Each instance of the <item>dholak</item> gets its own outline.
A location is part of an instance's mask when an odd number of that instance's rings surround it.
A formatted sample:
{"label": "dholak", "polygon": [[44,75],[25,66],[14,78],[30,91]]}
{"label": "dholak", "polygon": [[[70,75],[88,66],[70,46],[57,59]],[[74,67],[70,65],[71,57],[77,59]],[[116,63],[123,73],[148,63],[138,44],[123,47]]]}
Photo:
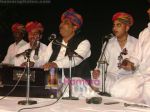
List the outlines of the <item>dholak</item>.
{"label": "dholak", "polygon": [[50,98],[55,98],[59,96],[61,92],[61,90],[60,89],[62,84],[61,81],[62,83],[61,79],[61,75],[62,71],[61,70],[63,69],[57,68],[52,68],[45,72],[46,74],[46,82],[45,89],[48,89],[49,91]]}

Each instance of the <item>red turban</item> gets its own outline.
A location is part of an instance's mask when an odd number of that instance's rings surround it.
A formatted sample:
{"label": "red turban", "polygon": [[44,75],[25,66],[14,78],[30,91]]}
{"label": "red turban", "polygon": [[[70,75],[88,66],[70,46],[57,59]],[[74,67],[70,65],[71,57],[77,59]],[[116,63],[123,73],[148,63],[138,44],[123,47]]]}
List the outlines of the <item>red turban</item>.
{"label": "red turban", "polygon": [[148,15],[150,15],[150,7],[147,11]]}
{"label": "red turban", "polygon": [[30,31],[34,29],[35,30],[39,30],[37,31],[43,32],[44,29],[42,24],[36,21],[30,21],[32,22],[28,22],[25,27],[27,32],[32,32]]}
{"label": "red turban", "polygon": [[120,22],[124,22],[123,23],[128,25],[131,26],[133,25],[134,21],[133,17],[129,14],[124,12],[118,12],[114,14],[112,18],[112,21],[119,20]]}
{"label": "red turban", "polygon": [[19,23],[16,23],[12,25],[11,29],[13,32],[24,31],[25,31],[24,25],[23,25]]}
{"label": "red turban", "polygon": [[79,28],[81,27],[83,23],[83,19],[81,15],[75,12],[74,9],[70,8],[72,9],[70,9],[63,13],[61,17],[61,21],[65,20],[63,19],[68,19],[71,23],[75,25]]}

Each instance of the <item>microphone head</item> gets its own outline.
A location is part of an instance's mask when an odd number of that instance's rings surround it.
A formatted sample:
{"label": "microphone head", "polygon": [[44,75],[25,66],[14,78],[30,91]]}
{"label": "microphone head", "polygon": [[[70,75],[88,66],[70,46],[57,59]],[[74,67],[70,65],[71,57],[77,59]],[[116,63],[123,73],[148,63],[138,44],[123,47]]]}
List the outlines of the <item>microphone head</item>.
{"label": "microphone head", "polygon": [[103,37],[104,41],[109,41],[109,39],[110,39],[115,36],[111,33],[109,34],[105,36],[104,35],[104,39]]}
{"label": "microphone head", "polygon": [[23,52],[27,53],[31,53],[32,49],[28,49]]}
{"label": "microphone head", "polygon": [[34,55],[33,58],[35,61],[39,59],[38,55]]}
{"label": "microphone head", "polygon": [[114,35],[111,33],[109,34],[104,37],[105,39],[109,39],[113,37]]}
{"label": "microphone head", "polygon": [[51,34],[49,38],[47,39],[50,41],[57,39],[56,38],[56,34]]}

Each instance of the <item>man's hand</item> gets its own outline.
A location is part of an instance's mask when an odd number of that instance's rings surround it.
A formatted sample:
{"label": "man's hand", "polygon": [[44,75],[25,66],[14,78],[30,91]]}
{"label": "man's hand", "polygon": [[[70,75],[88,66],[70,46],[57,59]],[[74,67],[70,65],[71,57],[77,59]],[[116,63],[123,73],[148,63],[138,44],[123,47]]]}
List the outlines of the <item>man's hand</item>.
{"label": "man's hand", "polygon": [[131,62],[127,59],[126,59],[122,61],[121,68],[122,68],[129,71],[134,70],[135,70],[134,63]]}
{"label": "man's hand", "polygon": [[58,67],[56,63],[52,62],[48,62],[50,63],[45,63],[47,64],[43,65],[43,67],[45,71],[50,69],[53,68],[57,68]]}
{"label": "man's hand", "polygon": [[93,70],[92,75],[94,79],[98,79],[98,78],[100,75],[100,71],[98,70]]}

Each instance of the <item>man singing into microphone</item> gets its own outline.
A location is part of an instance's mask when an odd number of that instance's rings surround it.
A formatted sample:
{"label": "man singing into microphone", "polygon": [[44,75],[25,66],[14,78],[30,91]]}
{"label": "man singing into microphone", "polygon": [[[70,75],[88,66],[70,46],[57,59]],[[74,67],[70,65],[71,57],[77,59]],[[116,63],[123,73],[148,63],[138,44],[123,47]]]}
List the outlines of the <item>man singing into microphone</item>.
{"label": "man singing into microphone", "polygon": [[47,47],[46,45],[40,42],[40,41],[42,38],[42,34],[44,30],[44,29],[41,23],[36,21],[30,21],[32,22],[28,22],[25,27],[27,32],[28,32],[28,37],[29,43],[19,49],[17,53],[18,54],[15,59],[15,66],[27,66],[27,62],[26,59],[28,58],[25,58],[26,56],[25,57],[26,53],[24,52],[29,52],[30,56],[30,67],[36,67],[36,62],[38,62],[38,61],[41,57],[41,55]]}
{"label": "man singing into microphone", "polygon": [[[104,49],[104,45],[101,52],[105,52],[104,53],[103,57],[100,56],[101,62],[99,62],[97,62],[97,66],[94,71],[93,69],[92,76],[92,78],[96,80],[100,80],[101,83],[102,81],[102,77],[101,79],[102,73],[102,69],[103,71],[102,64],[99,64],[103,61],[105,61],[107,63],[106,68],[107,73],[105,74],[106,79],[105,86],[106,87],[105,89],[107,93],[110,93],[112,87],[115,82],[121,78],[126,76],[131,73],[126,71],[121,68],[120,67],[121,64],[123,59],[128,57],[133,51],[135,45],[137,41],[137,39],[132,36],[128,34],[128,32],[130,28],[133,24],[134,21],[132,16],[130,14],[123,12],[118,12],[114,14],[112,18],[113,24],[112,30],[114,35],[111,39],[108,40],[108,43],[106,47],[105,51],[103,51]],[[100,85],[93,85],[95,90],[97,90],[102,89],[99,87],[103,87]]]}
{"label": "man singing into microphone", "polygon": [[[44,69],[49,69],[55,67],[61,68],[65,68],[65,76],[68,77],[69,75],[69,71],[70,63],[68,55],[73,54],[72,57],[72,76],[75,77],[80,77],[86,79],[90,79],[90,71],[88,59],[90,57],[91,53],[90,46],[91,48],[90,43],[81,33],[80,29],[82,25],[83,21],[83,19],[81,15],[74,11],[74,9],[70,9],[68,10],[62,14],[61,18],[61,22],[59,26],[60,37],[57,37],[57,40],[54,41],[49,44],[46,52],[42,59],[43,59],[42,61],[44,64]],[[67,48],[63,46],[54,44],[54,42],[58,42],[68,47]],[[75,52],[81,56],[75,55],[74,51]]]}

